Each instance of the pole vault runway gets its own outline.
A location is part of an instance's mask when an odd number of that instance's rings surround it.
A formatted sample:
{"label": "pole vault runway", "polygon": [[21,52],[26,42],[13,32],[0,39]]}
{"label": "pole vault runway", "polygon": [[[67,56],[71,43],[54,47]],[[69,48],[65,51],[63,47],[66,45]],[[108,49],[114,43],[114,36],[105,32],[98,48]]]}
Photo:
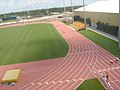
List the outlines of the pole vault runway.
{"label": "pole vault runway", "polygon": [[[17,90],[74,90],[82,83],[87,79],[95,77],[98,78],[105,87],[105,88],[109,88],[109,90],[120,90],[120,62],[115,63],[112,65],[110,65],[110,60],[115,61],[115,59],[116,57],[112,55],[108,52],[91,41],[82,35],[68,27],[59,21],[51,21],[51,22],[67,42],[69,45],[69,49],[68,53],[63,59],[60,63],[53,68],[47,73],[41,76],[36,78],[32,81],[31,82],[26,84],[21,87],[18,87]],[[109,85],[104,82],[104,80],[101,80],[102,74],[105,76],[108,75],[109,77],[108,81]],[[30,73],[31,78],[35,76]],[[26,82],[27,80],[28,79],[24,79],[23,82]]]}

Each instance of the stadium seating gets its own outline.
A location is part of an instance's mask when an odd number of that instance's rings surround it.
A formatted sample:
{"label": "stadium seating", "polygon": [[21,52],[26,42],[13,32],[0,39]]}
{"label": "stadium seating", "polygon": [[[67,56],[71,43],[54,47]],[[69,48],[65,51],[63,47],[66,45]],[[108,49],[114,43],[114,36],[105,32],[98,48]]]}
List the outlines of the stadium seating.
{"label": "stadium seating", "polygon": [[75,29],[77,30],[81,30],[85,29],[85,24],[84,24],[80,22],[74,22],[74,23],[69,26],[71,26]]}

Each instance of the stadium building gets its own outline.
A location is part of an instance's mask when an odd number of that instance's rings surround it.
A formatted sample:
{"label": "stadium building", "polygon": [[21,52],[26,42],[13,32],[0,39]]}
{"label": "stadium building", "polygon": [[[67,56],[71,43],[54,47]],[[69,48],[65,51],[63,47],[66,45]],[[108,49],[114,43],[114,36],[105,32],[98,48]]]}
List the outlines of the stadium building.
{"label": "stadium building", "polygon": [[84,18],[86,14],[86,19],[90,19],[91,23],[91,26],[102,31],[115,36],[118,37],[119,43],[119,49],[120,47],[120,31],[119,26],[120,28],[119,23],[120,25],[119,16],[120,18],[119,13],[119,0],[107,0],[103,1],[98,1],[91,4],[85,6],[85,14],[84,12],[84,8],[82,7],[74,10],[74,16],[80,16],[80,19],[81,17],[83,22],[83,18]]}
{"label": "stadium building", "polygon": [[[93,3],[86,6],[85,7],[86,14],[86,18],[90,18],[91,20],[92,25],[95,26],[95,24],[99,21],[103,23],[108,23],[110,25],[119,26],[119,21],[118,17],[119,13],[119,0],[106,0],[104,1],[98,1]],[[77,16],[81,16],[79,17],[84,18],[84,10],[82,6],[81,8],[79,8],[75,10],[74,11],[74,15]]]}

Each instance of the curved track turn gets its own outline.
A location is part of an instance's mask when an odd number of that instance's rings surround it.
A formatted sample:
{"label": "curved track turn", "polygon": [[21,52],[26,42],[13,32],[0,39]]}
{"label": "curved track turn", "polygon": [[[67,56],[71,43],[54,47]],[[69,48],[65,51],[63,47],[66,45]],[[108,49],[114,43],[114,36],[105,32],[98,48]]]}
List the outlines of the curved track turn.
{"label": "curved track turn", "polygon": [[[59,21],[51,21],[51,22],[68,43],[69,45],[69,51],[63,61],[50,71],[46,74],[36,79],[30,83],[27,84],[22,87],[17,89],[18,90],[73,90],[78,86],[85,80],[89,78],[94,76],[98,78],[98,79],[101,78],[101,74],[102,72],[105,76],[106,72],[107,72],[109,76],[110,90],[120,90],[120,64],[119,62],[114,64],[115,65],[110,65],[110,60],[111,60],[115,61],[115,57],[88,39],[80,34],[78,32],[74,31]],[[106,86],[106,85],[103,81],[104,86]]]}

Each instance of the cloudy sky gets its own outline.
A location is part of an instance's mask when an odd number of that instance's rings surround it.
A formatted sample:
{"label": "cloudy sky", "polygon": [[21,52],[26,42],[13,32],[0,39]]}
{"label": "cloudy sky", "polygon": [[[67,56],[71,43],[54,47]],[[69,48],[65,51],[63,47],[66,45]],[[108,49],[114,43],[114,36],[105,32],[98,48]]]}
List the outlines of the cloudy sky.
{"label": "cloudy sky", "polygon": [[[62,7],[63,5],[63,0],[0,0],[0,13],[17,12],[15,11],[18,11],[31,10],[39,8],[40,9],[48,8],[47,7],[48,5],[49,8],[54,7]],[[82,1],[84,0],[73,0],[73,5],[82,5]],[[99,0],[85,0],[85,3],[87,4],[97,1],[101,1]],[[71,0],[65,0],[65,2],[66,6],[70,6],[71,2]]]}

